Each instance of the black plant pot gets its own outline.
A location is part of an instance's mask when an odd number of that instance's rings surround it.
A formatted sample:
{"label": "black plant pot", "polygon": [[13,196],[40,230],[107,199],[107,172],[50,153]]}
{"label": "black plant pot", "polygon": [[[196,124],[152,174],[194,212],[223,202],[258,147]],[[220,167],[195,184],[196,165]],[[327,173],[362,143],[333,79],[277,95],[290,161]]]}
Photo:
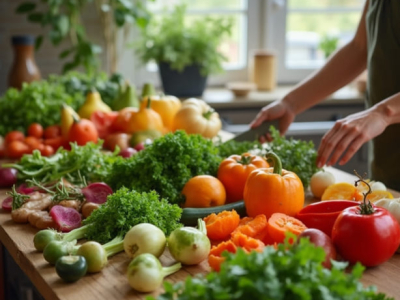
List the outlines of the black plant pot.
{"label": "black plant pot", "polygon": [[202,95],[205,88],[207,77],[201,76],[199,66],[193,65],[186,67],[180,72],[176,70],[172,70],[168,63],[161,62],[158,65],[163,88],[165,94],[174,96],[182,98],[197,97]]}

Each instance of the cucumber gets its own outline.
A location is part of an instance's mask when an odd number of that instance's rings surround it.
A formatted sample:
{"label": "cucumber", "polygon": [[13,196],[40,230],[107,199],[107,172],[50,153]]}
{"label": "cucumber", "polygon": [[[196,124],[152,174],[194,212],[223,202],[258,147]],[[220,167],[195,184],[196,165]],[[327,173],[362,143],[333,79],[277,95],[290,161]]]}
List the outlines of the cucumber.
{"label": "cucumber", "polygon": [[246,209],[245,205],[243,200],[231,203],[220,206],[217,206],[205,208],[183,208],[182,216],[181,217],[180,222],[187,226],[193,226],[197,225],[197,221],[200,217],[202,219],[207,216],[213,213],[219,213],[225,210],[229,211],[234,209],[241,217],[247,216]]}

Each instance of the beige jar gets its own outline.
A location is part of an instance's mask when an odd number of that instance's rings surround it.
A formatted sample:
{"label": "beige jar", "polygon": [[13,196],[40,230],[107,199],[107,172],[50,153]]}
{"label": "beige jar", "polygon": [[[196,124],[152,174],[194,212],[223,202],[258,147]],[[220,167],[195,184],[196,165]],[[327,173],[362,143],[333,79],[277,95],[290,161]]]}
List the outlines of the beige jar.
{"label": "beige jar", "polygon": [[250,75],[251,81],[257,85],[257,90],[268,90],[266,91],[273,90],[276,86],[276,55],[272,52],[264,50],[255,50],[251,58],[250,67]]}

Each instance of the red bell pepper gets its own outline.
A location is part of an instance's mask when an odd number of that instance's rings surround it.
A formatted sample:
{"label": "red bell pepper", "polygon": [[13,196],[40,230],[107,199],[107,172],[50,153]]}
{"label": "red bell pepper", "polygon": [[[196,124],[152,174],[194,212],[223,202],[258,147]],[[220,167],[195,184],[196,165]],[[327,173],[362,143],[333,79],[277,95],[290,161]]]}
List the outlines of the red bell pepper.
{"label": "red bell pepper", "polygon": [[337,218],[340,213],[346,208],[354,206],[359,205],[359,202],[355,201],[345,200],[327,200],[325,201],[317,202],[306,206],[296,214],[296,218],[303,222],[308,228],[314,228],[318,229],[322,231],[326,234],[331,237],[333,225]]}

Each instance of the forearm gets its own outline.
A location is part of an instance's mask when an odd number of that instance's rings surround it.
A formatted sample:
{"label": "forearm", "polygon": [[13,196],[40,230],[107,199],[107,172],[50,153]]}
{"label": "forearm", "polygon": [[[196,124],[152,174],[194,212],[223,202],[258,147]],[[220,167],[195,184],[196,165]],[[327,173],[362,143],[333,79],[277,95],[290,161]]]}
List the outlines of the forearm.
{"label": "forearm", "polygon": [[325,65],[325,66],[300,83],[285,97],[284,101],[287,101],[292,107],[296,115],[297,114],[305,110],[320,102],[335,91],[349,83],[357,77],[360,73],[366,69],[367,59],[367,49],[364,47],[352,41],[336,52]]}
{"label": "forearm", "polygon": [[382,116],[388,124],[389,125],[393,124],[400,123],[400,93],[398,93],[378,103],[369,109],[374,110],[382,115]]}

